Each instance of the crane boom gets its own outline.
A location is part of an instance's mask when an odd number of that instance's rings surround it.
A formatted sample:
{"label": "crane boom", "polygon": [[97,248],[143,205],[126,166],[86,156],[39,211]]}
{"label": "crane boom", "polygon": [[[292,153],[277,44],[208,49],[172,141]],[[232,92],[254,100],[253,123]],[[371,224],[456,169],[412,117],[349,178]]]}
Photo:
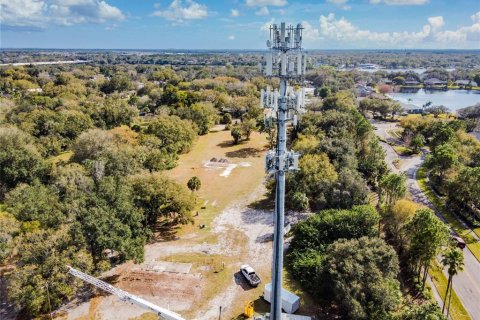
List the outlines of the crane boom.
{"label": "crane boom", "polygon": [[118,297],[123,301],[132,303],[144,308],[148,309],[156,313],[157,315],[166,320],[186,320],[176,313],[160,307],[152,303],[134,295],[122,290],[115,287],[105,282],[94,277],[77,270],[70,266],[67,266],[69,269],[68,273],[78,278]]}

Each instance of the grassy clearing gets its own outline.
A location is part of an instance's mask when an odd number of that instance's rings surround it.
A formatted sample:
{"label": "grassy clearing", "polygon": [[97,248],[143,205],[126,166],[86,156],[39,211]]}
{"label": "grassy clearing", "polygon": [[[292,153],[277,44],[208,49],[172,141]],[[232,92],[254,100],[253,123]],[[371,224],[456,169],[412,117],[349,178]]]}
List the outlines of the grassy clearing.
{"label": "grassy clearing", "polygon": [[[448,224],[464,239],[467,244],[467,246],[475,257],[480,261],[480,242],[476,241],[474,237],[470,234],[473,232],[470,228],[466,227],[449,211],[445,207],[445,201],[437,196],[432,190],[429,185],[427,176],[426,175],[426,168],[422,167],[417,171],[416,178],[421,190],[425,194],[428,199],[437,209],[441,214]],[[480,232],[480,228],[476,228],[476,233],[478,236]]]}
{"label": "grassy clearing", "polygon": [[[230,131],[216,131],[204,136],[200,136],[192,150],[188,153],[180,156],[177,167],[167,172],[167,175],[184,186],[192,176],[197,176],[201,181],[201,188],[196,194],[198,198],[195,210],[199,214],[195,218],[195,225],[184,225],[179,230],[179,235],[195,232],[199,232],[207,236],[210,232],[213,219],[225,208],[235,200],[246,198],[255,188],[261,184],[265,176],[263,156],[267,146],[266,136],[258,133],[252,133],[250,140],[242,142],[238,145],[233,145]],[[213,158],[226,158],[233,164],[239,164],[232,172],[228,177],[220,176],[225,168],[205,168],[203,163]],[[198,224],[204,224],[206,228],[198,230]],[[240,164],[249,164],[243,168]]]}
{"label": "grassy clearing", "polygon": [[[444,299],[446,291],[448,279],[443,272],[441,267],[435,259],[432,264],[428,272],[433,282],[439,293],[442,300]],[[466,320],[471,319],[463,305],[453,289],[452,295],[452,299],[450,309],[450,315],[453,320]]]}
{"label": "grassy clearing", "polygon": [[53,156],[47,159],[48,162],[53,165],[54,164],[56,164],[61,161],[64,162],[68,162],[71,158],[73,156],[73,152],[71,151],[65,151],[56,156]]}
{"label": "grassy clearing", "polygon": [[396,139],[401,139],[401,135],[403,131],[403,129],[395,129],[393,130],[389,130],[387,133],[392,137]]}
{"label": "grassy clearing", "polygon": [[410,156],[414,153],[412,149],[407,147],[397,145],[393,145],[392,147],[397,154],[401,156]]}

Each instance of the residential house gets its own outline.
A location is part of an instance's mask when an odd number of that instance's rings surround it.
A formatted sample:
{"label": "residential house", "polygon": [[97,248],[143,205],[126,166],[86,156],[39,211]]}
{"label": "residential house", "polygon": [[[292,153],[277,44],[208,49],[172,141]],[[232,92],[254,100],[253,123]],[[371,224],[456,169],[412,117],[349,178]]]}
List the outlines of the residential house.
{"label": "residential house", "polygon": [[356,86],[356,90],[357,96],[362,97],[366,97],[374,93],[375,93],[375,91],[372,87],[364,85],[358,84]]}
{"label": "residential house", "polygon": [[405,86],[417,86],[421,83],[420,82],[413,78],[407,78],[404,83]]}
{"label": "residential house", "polygon": [[477,83],[475,81],[467,80],[456,80],[455,83],[457,86],[462,87],[470,87],[477,86]]}
{"label": "residential house", "polygon": [[426,86],[442,86],[446,85],[446,82],[436,78],[425,79],[424,84]]}
{"label": "residential house", "polygon": [[402,107],[404,110],[404,114],[423,114],[424,112],[423,108],[417,106],[412,104],[401,103]]}
{"label": "residential house", "polygon": [[382,78],[381,80],[380,78],[380,83],[385,84],[391,85],[392,84],[392,80],[391,80],[387,78]]}

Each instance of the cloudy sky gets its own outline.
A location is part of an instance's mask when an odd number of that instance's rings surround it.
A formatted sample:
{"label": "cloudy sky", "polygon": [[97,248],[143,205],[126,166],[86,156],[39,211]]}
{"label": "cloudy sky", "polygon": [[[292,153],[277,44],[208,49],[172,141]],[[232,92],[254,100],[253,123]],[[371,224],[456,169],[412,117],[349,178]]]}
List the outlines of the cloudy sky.
{"label": "cloudy sky", "polygon": [[304,46],[309,49],[415,48],[480,49],[480,0],[259,0],[43,0],[0,0],[0,21],[1,27],[0,42],[2,48],[127,48],[158,49],[264,49],[267,25],[283,21],[294,23],[302,22],[304,26]]}

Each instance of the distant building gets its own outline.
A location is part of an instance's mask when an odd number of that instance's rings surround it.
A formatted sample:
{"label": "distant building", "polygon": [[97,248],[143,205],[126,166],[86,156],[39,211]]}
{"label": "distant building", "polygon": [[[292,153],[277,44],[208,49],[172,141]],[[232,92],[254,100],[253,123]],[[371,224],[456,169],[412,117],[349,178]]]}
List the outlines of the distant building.
{"label": "distant building", "polygon": [[404,113],[407,114],[423,114],[424,112],[423,108],[417,106],[412,104],[401,103],[402,108],[404,109]]}
{"label": "distant building", "polygon": [[417,86],[421,83],[415,79],[411,78],[407,78],[404,83],[405,86]]}
{"label": "distant building", "polygon": [[424,82],[425,86],[439,86],[446,85],[446,82],[436,78],[429,78],[431,79],[426,79]]}
{"label": "distant building", "polygon": [[361,97],[365,97],[369,96],[374,93],[375,93],[375,91],[372,87],[360,84],[357,84],[356,86],[356,90],[357,96]]}
{"label": "distant building", "polygon": [[477,83],[475,81],[467,80],[457,80],[456,79],[455,84],[458,86],[462,87],[473,86],[477,86]]}
{"label": "distant building", "polygon": [[388,85],[392,84],[392,80],[391,80],[387,78],[382,78],[381,80],[380,78],[380,83],[385,84],[390,84]]}

